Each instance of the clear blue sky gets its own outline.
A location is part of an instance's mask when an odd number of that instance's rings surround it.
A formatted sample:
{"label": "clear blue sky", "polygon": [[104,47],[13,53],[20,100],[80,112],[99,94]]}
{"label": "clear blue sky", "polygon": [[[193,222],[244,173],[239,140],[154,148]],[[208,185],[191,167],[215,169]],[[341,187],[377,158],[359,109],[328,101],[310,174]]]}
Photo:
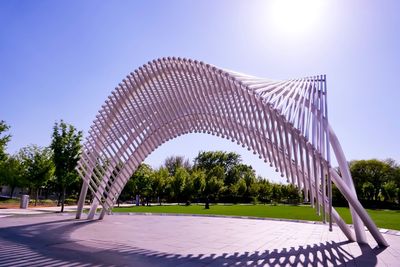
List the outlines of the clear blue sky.
{"label": "clear blue sky", "polygon": [[[288,5],[282,7],[271,1],[26,1],[0,1],[0,120],[5,120],[11,127],[12,140],[8,147],[8,153],[14,153],[24,146],[31,144],[45,146],[49,144],[53,124],[60,119],[72,124],[86,133],[100,107],[113,88],[130,72],[150,60],[165,56],[177,56],[193,58],[222,67],[267,78],[286,79],[326,73],[328,79],[329,111],[330,121],[341,141],[348,159],[393,158],[400,162],[400,90],[399,86],[400,66],[400,1],[327,1],[307,7],[307,1],[292,8]],[[207,135],[188,135],[165,144],[152,154],[146,161],[157,167],[167,155],[176,154],[193,158],[199,150],[221,149],[238,151],[242,155],[245,162],[254,166],[258,173],[274,180],[278,179],[271,169],[255,156],[233,143]]]}

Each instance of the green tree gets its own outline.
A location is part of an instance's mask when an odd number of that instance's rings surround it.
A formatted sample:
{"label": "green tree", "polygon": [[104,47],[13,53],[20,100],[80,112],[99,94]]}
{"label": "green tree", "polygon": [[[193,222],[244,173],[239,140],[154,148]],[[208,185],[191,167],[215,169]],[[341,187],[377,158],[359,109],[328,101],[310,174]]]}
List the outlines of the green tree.
{"label": "green tree", "polygon": [[400,167],[397,167],[394,171],[393,176],[393,180],[395,181],[397,189],[397,204],[400,204]]}
{"label": "green tree", "polygon": [[252,182],[248,188],[247,187],[249,196],[251,199],[253,204],[256,204],[258,202],[259,196],[259,190],[260,186],[258,182],[253,182],[253,184]]}
{"label": "green tree", "polygon": [[79,179],[78,173],[76,172],[75,168],[79,159],[81,148],[82,132],[77,130],[74,126],[68,124],[61,120],[59,123],[55,123],[53,130],[51,146],[50,146],[53,151],[53,160],[55,167],[55,172],[56,180],[60,190],[61,198],[61,212],[64,212],[64,205],[66,194],[68,187]]}
{"label": "green tree", "polygon": [[244,198],[247,191],[246,181],[242,178],[236,183],[237,185],[237,190],[238,196],[243,199]]}
{"label": "green tree", "polygon": [[258,190],[259,200],[264,204],[270,201],[272,196],[272,187],[271,183],[267,180],[263,179],[260,177],[258,179],[258,186],[259,184]]}
{"label": "green tree", "polygon": [[249,181],[248,179],[254,180],[255,178],[255,172],[251,166],[245,164],[239,163],[235,163],[228,171],[225,175],[225,184],[228,185],[236,183],[240,178],[246,179],[246,183],[250,182]]}
{"label": "green tree", "polygon": [[223,187],[224,185],[224,176],[225,178],[224,168],[220,165],[215,165],[211,170],[206,173],[206,180],[204,193],[205,195],[205,209],[209,209],[210,196],[213,200],[217,199],[219,193]]}
{"label": "green tree", "polygon": [[226,201],[234,203],[238,203],[241,197],[239,193],[239,191],[242,191],[242,189],[239,189],[240,185],[239,181],[236,182],[236,183],[228,185],[226,185],[221,189],[221,193]]}
{"label": "green tree", "polygon": [[332,183],[332,200],[333,206],[348,206],[348,202],[347,201],[340,191],[336,186],[336,185]]}
{"label": "green tree", "polygon": [[205,189],[206,183],[206,175],[204,171],[199,169],[198,170],[194,170],[191,174],[191,175],[193,179],[193,191],[194,197],[198,199],[199,198],[203,195]]}
{"label": "green tree", "polygon": [[293,204],[297,204],[299,203],[301,199],[301,195],[300,192],[297,187],[292,184],[287,184],[289,185],[282,185],[282,186],[284,189],[284,195],[287,199],[288,203]]}
{"label": "green tree", "polygon": [[182,156],[170,156],[165,159],[164,165],[165,167],[168,171],[170,176],[174,176],[177,170],[177,169],[181,167],[185,169],[189,172],[190,171],[192,166],[191,165],[188,159],[186,159]]}
{"label": "green tree", "polygon": [[184,191],[186,185],[187,179],[188,181],[189,174],[186,169],[182,167],[178,167],[176,170],[175,174],[172,178],[171,184],[171,188],[173,196],[179,204],[181,197]]}
{"label": "green tree", "polygon": [[118,206],[120,201],[125,201],[129,199],[133,199],[134,197],[134,193],[135,187],[134,180],[131,178],[130,178],[125,185],[118,199]]}
{"label": "green tree", "polygon": [[226,178],[226,184],[231,184],[235,182],[235,178],[229,177],[230,173],[234,167],[241,163],[241,158],[238,154],[233,152],[215,151],[201,151],[194,160],[194,167],[198,169],[202,169],[206,171],[206,172],[211,171],[214,167],[218,166],[222,167]]}
{"label": "green tree", "polygon": [[281,188],[282,188],[280,184],[273,184],[271,191],[271,197],[274,202],[276,202],[276,203],[281,201],[282,197],[282,192]]}
{"label": "green tree", "polygon": [[1,121],[0,122],[0,163],[5,160],[6,160],[7,156],[5,149],[6,150],[7,143],[10,141],[12,135],[8,134],[4,134],[10,129],[10,125],[9,127],[3,120]]}
{"label": "green tree", "polygon": [[258,190],[256,182],[256,177],[255,172],[251,166],[250,166],[242,164],[238,165],[242,168],[241,174],[242,180],[243,178],[246,184],[246,191],[244,195],[244,199],[247,203],[251,198],[253,195],[253,197],[257,197],[256,195]]}
{"label": "green tree", "polygon": [[400,168],[400,165],[398,164],[397,163],[394,159],[390,158],[388,158],[383,161],[383,162],[390,166],[392,169],[396,169]]}
{"label": "green tree", "polygon": [[186,200],[186,205],[190,205],[190,204],[194,197],[195,193],[194,177],[188,173],[187,178],[186,176],[185,185],[182,194],[183,200]]}
{"label": "green tree", "polygon": [[2,179],[2,183],[9,186],[11,190],[10,191],[10,198],[12,198],[16,187],[21,187],[25,185],[26,183],[25,178],[24,167],[23,165],[17,156],[9,156],[5,161],[0,163],[0,176]]}
{"label": "green tree", "polygon": [[369,201],[373,199],[374,198],[374,194],[375,190],[374,186],[371,182],[367,181],[365,181],[362,185],[361,190],[363,199],[369,200]]}
{"label": "green tree", "polygon": [[[218,194],[213,193],[209,196],[217,197],[226,201],[231,201],[236,202],[240,196],[245,202],[252,198],[251,193],[257,195],[255,188],[257,186],[252,184],[255,182],[255,173],[251,166],[247,165],[241,163],[241,158],[239,154],[233,152],[215,151],[206,151],[208,152],[200,151],[194,161],[194,168],[205,170],[207,181],[211,181],[212,174],[211,172],[217,167],[222,169],[221,175],[217,175],[217,177],[223,177],[222,184]],[[246,191],[241,195],[239,191],[241,183],[239,183],[240,178],[244,180],[246,184]],[[219,180],[218,184],[220,184]]]}
{"label": "green tree", "polygon": [[374,159],[370,160],[366,160],[352,161],[350,164],[350,168],[351,174],[354,180],[355,186],[358,194],[365,196],[363,190],[363,184],[367,182],[371,183],[374,187],[367,187],[372,190],[366,195],[372,195],[373,201],[380,201],[380,191],[381,193],[383,183],[387,180],[391,171],[391,167],[388,163],[384,162]]}
{"label": "green tree", "polygon": [[165,196],[167,189],[167,184],[169,177],[169,173],[167,169],[163,167],[161,167],[153,173],[151,185],[152,191],[153,193],[157,198],[159,205],[161,205],[162,198]]}
{"label": "green tree", "polygon": [[395,181],[388,181],[384,183],[382,187],[383,191],[382,189],[383,196],[385,201],[390,201],[394,202],[395,199],[397,194],[398,189],[396,184]]}
{"label": "green tree", "polygon": [[[136,205],[139,206],[140,204],[140,199],[141,197],[145,197],[148,205],[148,203],[151,189],[151,179],[153,175],[153,171],[152,168],[147,164],[143,163],[139,165],[139,166],[132,176],[131,178],[134,182],[133,186],[134,190],[134,194],[136,195]],[[145,204],[143,201],[143,205]]]}
{"label": "green tree", "polygon": [[37,204],[39,193],[39,189],[45,187],[47,182],[51,179],[54,174],[54,164],[52,160],[53,153],[50,148],[43,148],[33,145],[20,149],[19,156],[22,162],[22,165],[24,169],[23,173],[31,189],[33,189],[35,193],[35,207]]}

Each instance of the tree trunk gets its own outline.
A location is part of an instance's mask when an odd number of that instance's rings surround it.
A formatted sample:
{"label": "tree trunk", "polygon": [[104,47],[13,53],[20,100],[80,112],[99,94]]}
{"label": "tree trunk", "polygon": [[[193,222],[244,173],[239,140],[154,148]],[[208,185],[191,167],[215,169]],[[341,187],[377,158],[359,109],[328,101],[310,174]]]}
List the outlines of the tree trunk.
{"label": "tree trunk", "polygon": [[39,188],[36,188],[35,202],[34,206],[37,206],[37,204],[39,193]]}
{"label": "tree trunk", "polygon": [[205,209],[209,209],[209,198],[207,195],[205,205]]}
{"label": "tree trunk", "polygon": [[380,193],[379,189],[375,189],[374,196],[375,194],[374,198],[375,202],[378,202],[379,200],[379,191]]}
{"label": "tree trunk", "polygon": [[10,198],[14,197],[13,196],[14,190],[15,190],[15,186],[12,186],[11,189]]}
{"label": "tree trunk", "polygon": [[60,190],[58,193],[58,199],[57,206],[59,207],[61,204],[61,200],[62,194]]}
{"label": "tree trunk", "polygon": [[140,195],[137,194],[136,197],[136,206],[139,206],[140,204]]}
{"label": "tree trunk", "polygon": [[63,214],[64,210],[64,205],[65,199],[66,189],[65,186],[62,190],[61,206],[61,211]]}
{"label": "tree trunk", "polygon": [[45,190],[45,199],[48,199],[49,191],[49,190],[47,187]]}

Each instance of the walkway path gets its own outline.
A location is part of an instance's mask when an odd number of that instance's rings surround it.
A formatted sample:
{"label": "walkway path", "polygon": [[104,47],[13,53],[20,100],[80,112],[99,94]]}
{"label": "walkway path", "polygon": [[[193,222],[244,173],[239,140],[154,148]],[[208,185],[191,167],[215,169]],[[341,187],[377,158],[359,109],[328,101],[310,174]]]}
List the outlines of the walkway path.
{"label": "walkway path", "polygon": [[[61,208],[62,207],[53,206],[55,207],[31,207],[27,209],[12,208],[10,209],[0,209],[0,218],[9,216],[14,215],[31,215],[48,213],[52,213],[59,212]],[[64,211],[68,212],[72,211],[76,211],[77,207],[76,205],[74,206],[66,206],[64,207]],[[86,207],[89,208],[89,206]]]}

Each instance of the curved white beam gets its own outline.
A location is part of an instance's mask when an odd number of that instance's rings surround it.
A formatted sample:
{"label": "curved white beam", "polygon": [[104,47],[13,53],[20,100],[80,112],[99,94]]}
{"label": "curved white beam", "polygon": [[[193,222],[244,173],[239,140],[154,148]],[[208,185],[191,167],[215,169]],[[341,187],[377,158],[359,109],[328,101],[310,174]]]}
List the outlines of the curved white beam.
{"label": "curved white beam", "polygon": [[[284,81],[273,81],[217,68],[202,62],[178,58],[164,58],[149,62],[126,77],[108,98],[93,123],[77,168],[84,182],[78,205],[77,218],[80,218],[87,190],[91,190],[95,199],[88,217],[93,219],[98,203],[103,207],[100,219],[112,208],[127,181],[142,161],[161,144],[181,135],[194,132],[206,133],[222,137],[248,148],[273,167],[301,190],[324,219],[334,220],[349,239],[354,240],[353,234],[331,205],[331,176],[350,203],[358,242],[366,242],[359,215],[381,246],[387,244],[358,202],[341,147],[328,122],[326,80],[324,75]],[[330,140],[345,180],[338,181],[338,175],[330,166]]]}
{"label": "curved white beam", "polygon": [[[329,135],[332,147],[336,157],[342,177],[347,186],[350,190],[353,198],[357,200],[357,196],[353,181],[348,167],[348,164],[341,146],[337,137],[333,130],[329,124]],[[352,216],[353,223],[357,238],[360,243],[367,243],[366,234],[364,229],[364,225],[354,208],[350,203],[350,209]]]}

